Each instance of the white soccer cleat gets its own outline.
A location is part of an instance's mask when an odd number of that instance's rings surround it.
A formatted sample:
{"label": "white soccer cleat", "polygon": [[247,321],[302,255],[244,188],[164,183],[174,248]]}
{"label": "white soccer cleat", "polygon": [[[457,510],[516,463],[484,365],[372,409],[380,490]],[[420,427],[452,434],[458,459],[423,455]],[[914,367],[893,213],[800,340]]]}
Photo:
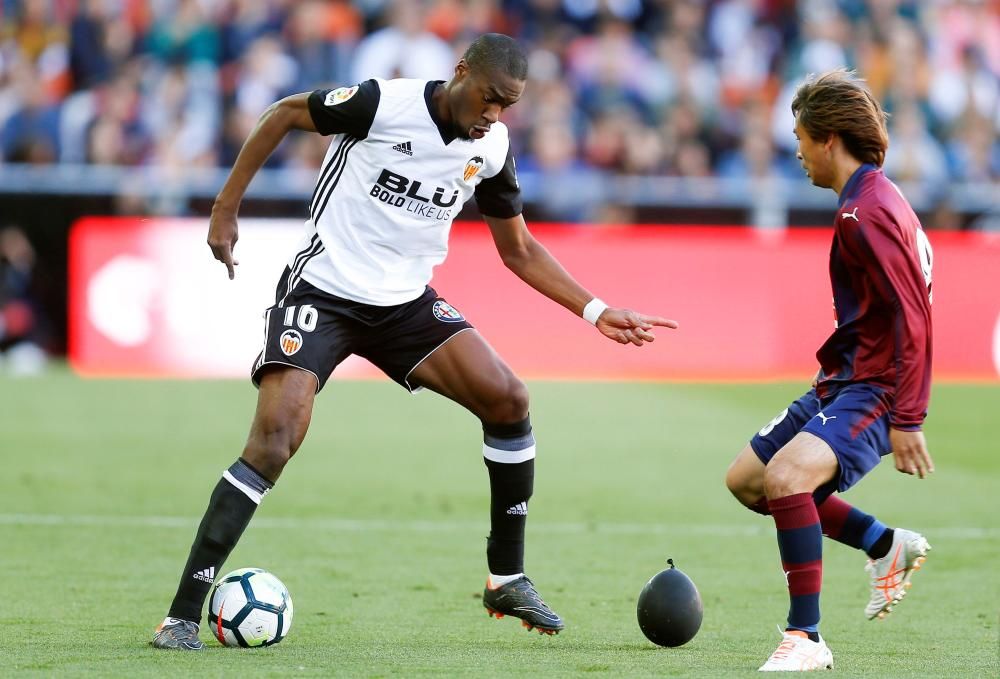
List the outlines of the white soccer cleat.
{"label": "white soccer cleat", "polygon": [[764,665],[759,668],[760,672],[807,671],[833,669],[833,660],[832,653],[822,638],[818,642],[814,642],[800,632],[791,632],[785,631],[781,642],[777,648]]}
{"label": "white soccer cleat", "polygon": [[931,548],[926,539],[920,534],[904,529],[896,528],[894,532],[892,544],[887,554],[882,558],[868,561],[866,569],[871,579],[871,598],[864,612],[868,619],[883,619],[904,596],[912,584],[910,580],[914,572],[920,569],[926,558],[926,554]]}

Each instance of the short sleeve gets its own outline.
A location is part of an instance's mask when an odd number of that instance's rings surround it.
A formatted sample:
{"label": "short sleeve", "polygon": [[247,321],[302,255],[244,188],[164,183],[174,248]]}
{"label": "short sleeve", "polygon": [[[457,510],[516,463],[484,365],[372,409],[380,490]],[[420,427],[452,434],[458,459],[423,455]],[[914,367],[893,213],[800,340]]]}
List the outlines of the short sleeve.
{"label": "short sleeve", "polygon": [[361,140],[367,137],[375,116],[380,98],[380,90],[377,82],[372,79],[351,87],[344,87],[328,90],[316,90],[310,93],[308,100],[309,111],[318,132],[323,135],[346,133]]}
{"label": "short sleeve", "polygon": [[476,186],[475,197],[480,213],[485,216],[505,219],[517,216],[522,213],[523,205],[516,174],[516,169],[512,151],[509,145],[504,167],[493,177],[485,178]]}

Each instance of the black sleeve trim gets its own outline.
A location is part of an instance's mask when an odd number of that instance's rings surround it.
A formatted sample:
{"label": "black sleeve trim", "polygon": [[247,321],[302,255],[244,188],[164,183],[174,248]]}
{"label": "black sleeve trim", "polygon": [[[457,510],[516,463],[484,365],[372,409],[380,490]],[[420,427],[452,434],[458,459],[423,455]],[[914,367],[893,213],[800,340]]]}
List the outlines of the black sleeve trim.
{"label": "black sleeve trim", "polygon": [[505,219],[514,217],[522,213],[523,207],[522,199],[516,175],[516,169],[511,147],[509,145],[506,160],[502,169],[495,176],[484,179],[476,186],[475,197],[480,213],[485,216]]}
{"label": "black sleeve trim", "polygon": [[365,139],[368,135],[376,113],[380,99],[380,90],[376,80],[368,80],[357,85],[357,90],[350,98],[336,103],[334,93],[352,88],[340,88],[314,91],[309,95],[308,102],[309,110],[318,132],[323,135],[346,133],[359,139]]}

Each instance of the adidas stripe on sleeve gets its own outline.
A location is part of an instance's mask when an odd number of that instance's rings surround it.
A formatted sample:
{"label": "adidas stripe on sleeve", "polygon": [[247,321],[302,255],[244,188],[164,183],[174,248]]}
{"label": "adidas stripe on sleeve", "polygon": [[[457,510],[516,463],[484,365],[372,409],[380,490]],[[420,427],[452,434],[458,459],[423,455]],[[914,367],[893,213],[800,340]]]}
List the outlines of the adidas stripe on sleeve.
{"label": "adidas stripe on sleeve", "polygon": [[344,87],[328,90],[314,90],[307,99],[310,113],[318,132],[324,136],[333,134],[346,133],[358,139],[365,139],[370,131],[380,100],[380,89],[376,80],[370,79],[352,87]]}

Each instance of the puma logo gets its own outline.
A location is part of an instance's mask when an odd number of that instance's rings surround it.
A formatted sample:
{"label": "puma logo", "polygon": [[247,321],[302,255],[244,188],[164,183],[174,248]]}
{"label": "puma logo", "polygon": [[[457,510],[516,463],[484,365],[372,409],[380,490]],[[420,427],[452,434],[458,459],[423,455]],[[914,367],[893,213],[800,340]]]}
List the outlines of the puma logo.
{"label": "puma logo", "polygon": [[822,418],[822,425],[824,426],[829,420],[836,419],[836,416],[827,416],[821,411],[817,413],[817,417]]}
{"label": "puma logo", "polygon": [[846,212],[842,212],[841,217],[844,218],[851,218],[858,222],[860,221],[856,213],[857,213],[858,207],[855,207],[851,213]]}

